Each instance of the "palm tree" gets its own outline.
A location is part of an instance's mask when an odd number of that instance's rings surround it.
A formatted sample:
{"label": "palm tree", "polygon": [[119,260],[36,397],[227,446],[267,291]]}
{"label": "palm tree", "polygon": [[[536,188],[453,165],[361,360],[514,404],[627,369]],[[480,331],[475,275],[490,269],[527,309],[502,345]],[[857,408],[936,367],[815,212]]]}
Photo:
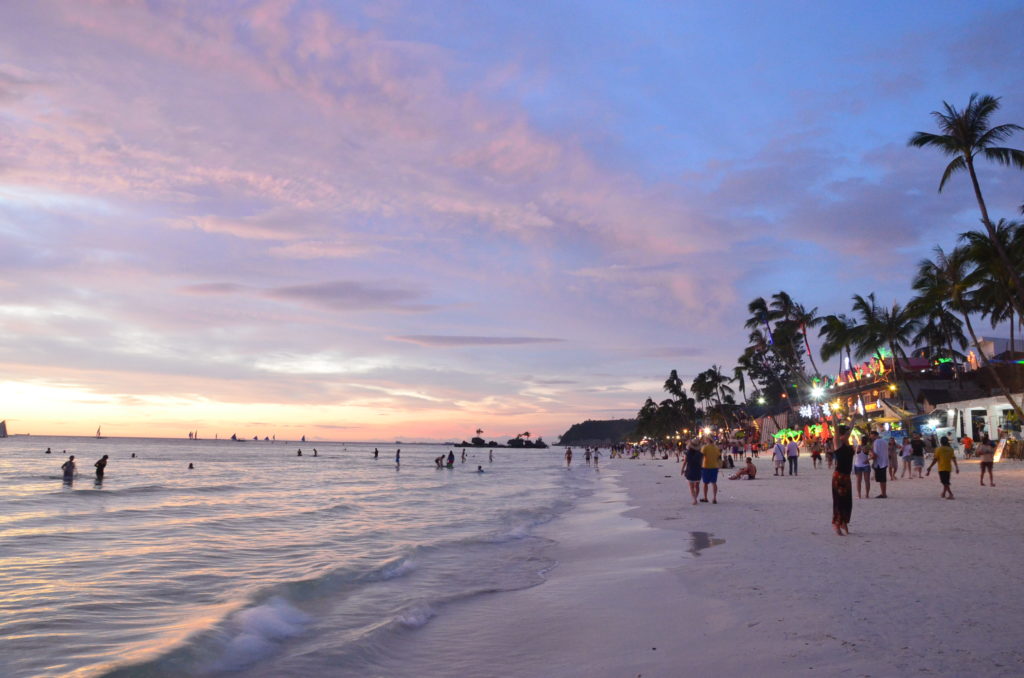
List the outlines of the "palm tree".
{"label": "palm tree", "polygon": [[[1021,317],[1015,311],[1013,304],[1012,281],[1000,264],[997,253],[986,236],[976,231],[971,231],[960,235],[960,241],[965,243],[968,260],[979,271],[986,271],[987,275],[978,278],[974,298],[980,309],[988,316],[993,328],[1003,322],[1008,322],[1010,333],[1010,350],[1015,352],[1015,330],[1016,320]],[[1011,222],[1001,218],[995,226],[996,238],[1014,261],[1024,260],[1024,230],[1019,222]]]}
{"label": "palm tree", "polygon": [[677,370],[672,369],[663,386],[664,390],[677,399],[681,399],[684,397],[683,382],[678,375]]}
{"label": "palm tree", "polygon": [[820,352],[821,357],[825,362],[835,356],[840,356],[840,374],[842,370],[842,354],[845,353],[857,386],[856,396],[862,410],[863,400],[861,394],[860,378],[856,370],[852,368],[853,359],[851,349],[856,340],[855,330],[856,326],[854,321],[843,314],[834,314],[823,317],[819,336],[823,340]]}
{"label": "palm tree", "polygon": [[970,319],[970,314],[976,310],[972,302],[972,289],[978,277],[985,273],[981,269],[969,271],[969,255],[965,247],[958,247],[948,254],[937,245],[934,249],[935,260],[923,259],[918,263],[918,270],[912,285],[919,295],[915,303],[926,305],[947,300],[951,309],[961,314],[981,360],[1006,398],[1022,421],[1024,421],[1024,412],[1009,391],[998,372],[990,363],[981,348],[979,340]]}
{"label": "palm tree", "polygon": [[857,358],[864,358],[871,354],[883,362],[882,346],[887,347],[891,356],[895,376],[901,380],[910,396],[916,410],[917,406],[914,392],[900,364],[900,357],[907,358],[902,346],[910,342],[917,329],[918,323],[914,315],[895,301],[892,307],[884,307],[877,304],[874,293],[870,293],[866,298],[856,293],[853,298],[853,310],[860,315],[860,323],[855,325],[852,330]]}
{"label": "palm tree", "polygon": [[1024,169],[1024,151],[994,145],[1009,138],[1015,132],[1024,130],[1021,126],[1014,124],[1005,124],[989,127],[989,118],[999,107],[999,98],[988,95],[980,96],[974,92],[964,110],[958,110],[947,102],[942,102],[945,110],[932,112],[942,134],[916,132],[909,141],[909,145],[920,148],[929,146],[937,148],[945,155],[953,157],[945,169],[939,184],[939,193],[953,174],[964,170],[968,171],[982,218],[982,222],[1014,289],[1014,305],[1018,314],[1024,316],[1024,287],[1014,262],[999,241],[980,188],[973,159],[979,154],[987,159],[1003,165]]}
{"label": "palm tree", "polygon": [[807,329],[817,327],[823,322],[823,318],[817,315],[817,306],[809,311],[801,304],[795,304],[793,311],[793,321],[798,324],[804,341],[806,353],[814,370],[816,376],[820,377],[820,373],[815,363],[809,343]]}

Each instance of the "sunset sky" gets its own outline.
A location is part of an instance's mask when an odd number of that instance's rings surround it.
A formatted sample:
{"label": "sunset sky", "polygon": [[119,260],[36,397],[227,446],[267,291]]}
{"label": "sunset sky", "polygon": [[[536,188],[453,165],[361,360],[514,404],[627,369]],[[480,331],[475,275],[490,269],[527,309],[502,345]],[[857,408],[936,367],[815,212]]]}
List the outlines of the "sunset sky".
{"label": "sunset sky", "polygon": [[[945,100],[962,107],[974,91],[1003,97],[993,123],[1024,122],[1024,6],[1018,1],[840,2],[579,2],[281,1],[220,2],[28,0],[0,3],[0,416],[14,433],[127,436],[246,435],[343,440],[462,440],[479,428],[498,441],[524,431],[552,440],[577,420],[630,417],[675,367],[685,379],[717,363],[730,372],[745,342],[746,302],[782,289],[821,313],[848,311],[850,295],[875,291],[880,301],[907,300],[913,267],[936,243],[948,247],[979,218],[966,176],[935,192],[946,158],[905,145],[913,131],[937,131],[929,114]],[[1024,173],[986,165],[980,174],[993,217],[1013,217],[1024,198]]]}

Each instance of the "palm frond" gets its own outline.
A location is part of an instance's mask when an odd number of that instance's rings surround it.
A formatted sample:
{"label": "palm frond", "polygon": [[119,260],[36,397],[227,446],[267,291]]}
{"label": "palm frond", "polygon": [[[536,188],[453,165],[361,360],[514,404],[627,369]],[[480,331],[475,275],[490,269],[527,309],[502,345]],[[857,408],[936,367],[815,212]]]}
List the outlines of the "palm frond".
{"label": "palm frond", "polygon": [[985,148],[983,151],[984,156],[988,159],[999,163],[1003,165],[1015,167],[1019,169],[1024,169],[1024,151],[1002,147],[997,147],[993,148]]}
{"label": "palm frond", "polygon": [[950,177],[957,172],[967,169],[967,164],[963,156],[961,155],[950,162],[947,166],[943,174],[938,188],[938,192],[942,192],[944,186]]}

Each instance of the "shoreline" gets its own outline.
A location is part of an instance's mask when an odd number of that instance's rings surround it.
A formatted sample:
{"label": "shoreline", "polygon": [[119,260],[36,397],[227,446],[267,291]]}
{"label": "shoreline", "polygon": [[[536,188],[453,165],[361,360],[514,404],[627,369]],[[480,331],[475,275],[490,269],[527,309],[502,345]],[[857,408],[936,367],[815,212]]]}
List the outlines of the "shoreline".
{"label": "shoreline", "polygon": [[[830,471],[810,467],[799,476],[720,481],[719,504],[692,506],[677,463],[659,460],[607,460],[602,464],[599,488],[569,513],[535,531],[538,537],[551,539],[558,564],[538,586],[452,606],[426,626],[388,669],[407,668],[417,655],[457,637],[461,652],[493,659],[494,675],[508,677],[668,678],[683,675],[785,677],[796,675],[857,676],[1016,676],[1024,672],[1024,656],[1016,632],[1024,595],[1014,583],[1022,552],[1018,516],[1024,507],[1024,465],[1012,461],[996,464],[997,488],[979,487],[977,462],[965,462],[952,482],[957,501],[942,501],[937,477],[889,482],[889,500],[855,499],[850,537],[838,537],[831,531]],[[756,460],[761,475],[770,469],[770,459]]]}

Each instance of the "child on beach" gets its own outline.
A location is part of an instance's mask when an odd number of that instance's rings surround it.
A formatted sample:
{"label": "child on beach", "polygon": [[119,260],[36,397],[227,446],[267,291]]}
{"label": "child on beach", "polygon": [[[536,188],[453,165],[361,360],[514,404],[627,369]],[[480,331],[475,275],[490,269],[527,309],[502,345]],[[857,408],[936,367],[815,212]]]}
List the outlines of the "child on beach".
{"label": "child on beach", "polygon": [[955,465],[956,473],[959,474],[959,467],[953,450],[949,445],[948,437],[943,436],[940,441],[940,445],[935,448],[933,458],[926,471],[926,475],[930,475],[931,468],[938,463],[938,474],[943,487],[940,497],[952,500],[954,497],[950,485],[950,475]]}
{"label": "child on beach", "polygon": [[865,437],[856,448],[856,452],[854,457],[853,468],[857,481],[857,490],[858,498],[862,498],[862,484],[864,489],[864,497],[870,498],[871,471],[870,462],[870,452],[871,446],[869,441]]}
{"label": "child on beach", "polygon": [[984,480],[987,469],[989,476],[990,486],[994,487],[994,482],[992,474],[994,463],[994,457],[995,449],[986,433],[977,448],[977,455],[980,461],[981,474],[980,479],[980,483],[983,487],[985,484]]}

